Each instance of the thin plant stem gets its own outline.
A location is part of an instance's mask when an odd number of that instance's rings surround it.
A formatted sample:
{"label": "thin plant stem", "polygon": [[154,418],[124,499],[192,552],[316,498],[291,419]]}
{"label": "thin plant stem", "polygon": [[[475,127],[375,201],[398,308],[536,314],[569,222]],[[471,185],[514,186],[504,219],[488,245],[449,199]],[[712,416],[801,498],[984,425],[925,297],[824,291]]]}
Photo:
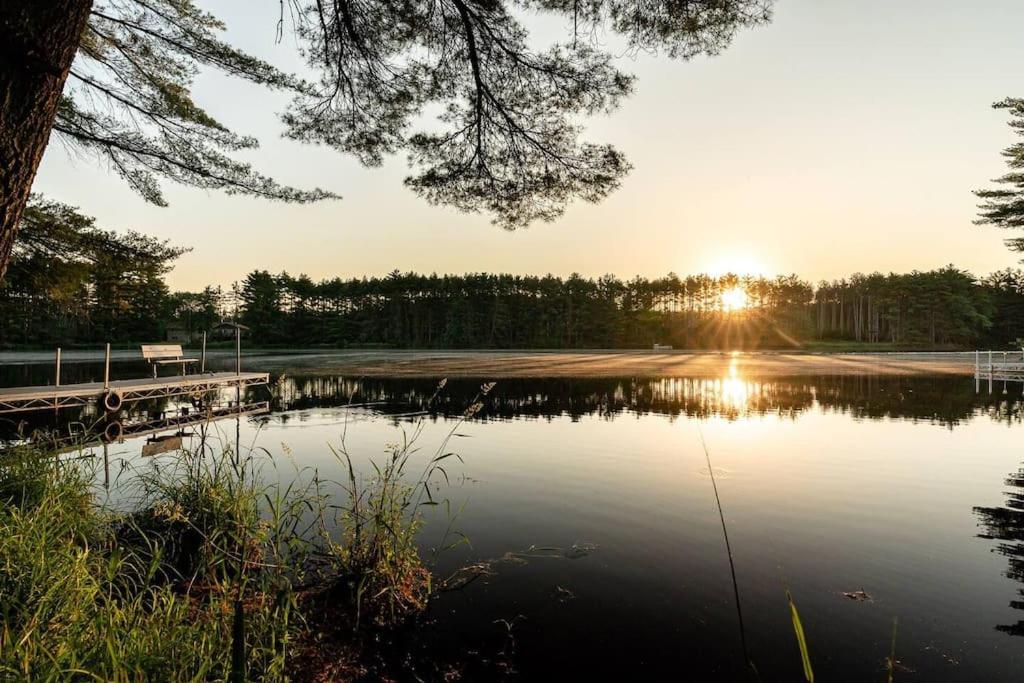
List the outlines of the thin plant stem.
{"label": "thin plant stem", "polygon": [[752,673],[756,676],[757,670],[750,658],[747,645],[741,602],[734,561],[725,518],[710,456],[702,431],[698,424],[698,431],[702,447],[705,455],[723,532],[723,536],[727,552],[739,628],[742,651],[746,667],[747,677],[749,681]]}

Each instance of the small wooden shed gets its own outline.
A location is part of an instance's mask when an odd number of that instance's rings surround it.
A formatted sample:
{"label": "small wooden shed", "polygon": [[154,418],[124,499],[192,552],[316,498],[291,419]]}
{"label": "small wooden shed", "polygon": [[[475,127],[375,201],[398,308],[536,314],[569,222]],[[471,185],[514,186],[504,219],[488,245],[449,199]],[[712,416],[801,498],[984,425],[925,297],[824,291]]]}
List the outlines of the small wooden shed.
{"label": "small wooden shed", "polygon": [[230,321],[222,321],[214,325],[210,335],[213,340],[233,340],[236,335],[236,330],[240,331],[242,337],[249,337],[250,328],[242,324]]}

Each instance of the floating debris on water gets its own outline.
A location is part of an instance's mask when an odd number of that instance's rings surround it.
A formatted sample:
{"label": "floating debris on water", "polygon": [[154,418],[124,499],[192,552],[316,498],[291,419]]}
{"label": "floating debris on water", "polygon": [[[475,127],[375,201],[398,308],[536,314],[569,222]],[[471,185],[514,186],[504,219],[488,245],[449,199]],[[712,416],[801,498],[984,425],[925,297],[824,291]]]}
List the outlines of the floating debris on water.
{"label": "floating debris on water", "polygon": [[961,662],[959,658],[944,652],[940,651],[932,645],[924,646],[924,651],[930,651],[937,652],[944,661],[953,666],[959,666]]}
{"label": "floating debris on water", "polygon": [[563,555],[568,559],[576,559],[587,556],[597,549],[596,544],[584,543],[574,543]]}
{"label": "floating debris on water", "polygon": [[475,562],[460,568],[442,582],[442,590],[458,590],[479,579],[496,575],[495,567],[500,564],[509,564],[519,566],[527,564],[529,560],[539,558],[566,559],[573,560],[588,556],[598,548],[597,544],[577,542],[566,548],[551,546],[541,546],[533,545],[522,551],[508,551],[502,557]]}
{"label": "floating debris on water", "polygon": [[873,602],[873,597],[862,589],[854,591],[843,591],[839,594],[850,600],[858,602]]}

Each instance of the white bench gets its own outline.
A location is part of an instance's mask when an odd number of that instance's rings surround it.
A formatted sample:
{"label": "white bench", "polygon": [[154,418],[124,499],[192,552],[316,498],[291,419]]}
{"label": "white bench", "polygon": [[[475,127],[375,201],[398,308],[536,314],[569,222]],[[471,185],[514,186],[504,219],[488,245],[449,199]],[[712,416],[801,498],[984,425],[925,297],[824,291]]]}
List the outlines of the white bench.
{"label": "white bench", "polygon": [[153,368],[153,377],[157,378],[157,370],[159,365],[176,364],[180,364],[182,377],[186,374],[186,366],[191,363],[197,363],[199,359],[191,358],[185,358],[183,354],[183,350],[181,345],[141,345],[141,350],[143,358],[149,362]]}

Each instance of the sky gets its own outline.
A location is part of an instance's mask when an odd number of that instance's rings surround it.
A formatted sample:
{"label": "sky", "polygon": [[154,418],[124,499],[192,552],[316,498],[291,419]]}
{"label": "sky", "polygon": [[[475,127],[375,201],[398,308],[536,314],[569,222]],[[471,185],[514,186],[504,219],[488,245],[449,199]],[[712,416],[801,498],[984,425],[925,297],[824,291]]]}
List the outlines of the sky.
{"label": "sky", "polygon": [[[202,73],[195,83],[194,98],[234,131],[258,136],[263,146],[240,157],[286,184],[335,190],[342,200],[297,206],[165,184],[169,208],[148,205],[107,168],[52,143],[44,156],[33,190],[78,207],[105,228],[133,229],[192,248],[167,278],[172,289],[196,290],[208,284],[227,285],[254,269],[307,274],[315,279],[385,274],[395,269],[430,273],[505,272],[524,274],[651,276],[704,272],[795,273],[814,282],[862,272],[928,269],[953,263],[980,275],[1019,263],[1001,242],[1009,233],[974,224],[977,200],[971,193],[1005,171],[1000,151],[1015,140],[1004,114],[989,105],[1008,96],[1024,96],[1024,3],[1014,0],[967,3],[960,0],[777,0],[772,24],[741,32],[723,55],[683,62],[656,55],[623,56],[618,66],[638,77],[635,94],[614,114],[588,121],[588,140],[614,143],[636,166],[619,190],[597,205],[575,202],[560,219],[511,233],[491,224],[489,216],[429,205],[401,185],[408,170],[402,155],[373,170],[338,152],[281,139],[278,117],[287,98],[217,74]],[[278,2],[198,1],[226,22],[228,41],[285,69],[302,70],[293,41],[274,42]],[[538,25],[551,35],[569,27],[549,18]]]}

